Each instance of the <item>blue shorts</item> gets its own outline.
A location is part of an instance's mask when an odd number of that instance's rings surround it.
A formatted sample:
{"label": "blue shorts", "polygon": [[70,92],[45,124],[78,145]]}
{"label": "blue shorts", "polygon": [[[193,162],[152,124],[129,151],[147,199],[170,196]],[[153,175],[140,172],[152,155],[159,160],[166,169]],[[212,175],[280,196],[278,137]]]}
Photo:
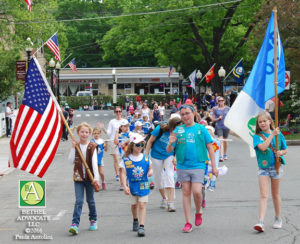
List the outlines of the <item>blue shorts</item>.
{"label": "blue shorts", "polygon": [[275,166],[272,166],[266,169],[259,168],[258,172],[258,176],[268,176],[272,179],[279,179],[281,178],[283,174],[283,170],[282,165],[279,170],[279,174],[277,174]]}

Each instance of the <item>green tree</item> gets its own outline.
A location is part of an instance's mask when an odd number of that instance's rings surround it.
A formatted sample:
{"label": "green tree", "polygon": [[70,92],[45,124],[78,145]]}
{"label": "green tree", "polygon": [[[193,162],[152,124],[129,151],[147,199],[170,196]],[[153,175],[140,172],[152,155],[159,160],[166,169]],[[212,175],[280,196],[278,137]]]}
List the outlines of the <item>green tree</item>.
{"label": "green tree", "polygon": [[[192,72],[195,68],[200,68],[203,73],[208,70],[213,63],[217,63],[215,70],[217,71],[220,65],[224,66],[228,71],[230,66],[242,57],[246,60],[251,62],[254,60],[252,53],[248,52],[246,42],[257,21],[254,16],[260,7],[261,0],[244,0],[226,4],[225,1],[218,1],[219,5],[213,0],[200,1],[194,0],[149,0],[145,1],[133,0],[123,0],[118,3],[122,6],[123,14],[142,13],[152,13],[117,18],[110,21],[112,28],[107,33],[102,41],[105,52],[104,60],[113,60],[117,54],[123,56],[132,55],[137,57],[140,55],[154,56],[158,65],[170,65],[181,66],[184,74],[187,75]],[[222,84],[216,75],[216,79],[212,83],[213,89],[216,93],[222,91]]]}

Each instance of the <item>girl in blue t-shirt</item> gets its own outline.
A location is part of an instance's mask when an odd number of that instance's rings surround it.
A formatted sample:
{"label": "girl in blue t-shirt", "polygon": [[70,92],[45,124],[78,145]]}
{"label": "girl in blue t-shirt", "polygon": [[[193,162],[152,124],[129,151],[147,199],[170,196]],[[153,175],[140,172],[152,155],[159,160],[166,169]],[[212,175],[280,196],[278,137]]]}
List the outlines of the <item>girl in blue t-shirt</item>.
{"label": "girl in blue t-shirt", "polygon": [[98,162],[98,170],[102,183],[102,190],[106,190],[106,183],[104,177],[104,164],[102,160],[103,158],[104,151],[107,151],[107,146],[104,140],[100,138],[101,136],[101,129],[97,127],[95,128],[94,128],[92,133],[93,139],[92,137],[91,142],[93,142],[97,144],[98,146],[97,154]]}
{"label": "girl in blue t-shirt", "polygon": [[208,150],[212,168],[212,172],[216,177],[218,174],[218,170],[216,167],[215,156],[212,144],[212,139],[207,130],[204,126],[194,122],[195,110],[193,106],[189,105],[182,105],[179,109],[181,118],[184,125],[179,126],[170,134],[169,143],[166,149],[169,152],[175,149],[177,164],[177,169],[178,181],[180,181],[182,185],[182,193],[183,205],[186,223],[182,231],[187,233],[192,231],[191,216],[191,195],[193,194],[196,211],[195,216],[195,225],[197,226],[201,225],[202,221],[201,205],[202,203],[202,188],[204,181],[205,169],[206,167],[204,162],[208,160],[207,153]]}
{"label": "girl in blue t-shirt", "polygon": [[[153,173],[149,156],[142,153],[145,146],[144,136],[143,138],[140,134],[135,133],[131,133],[130,138],[130,143],[119,165],[120,169],[121,183],[124,188],[124,192],[126,195],[130,195],[131,201],[131,209],[133,217],[133,231],[137,231],[139,237],[145,236],[145,232],[144,227],[146,215],[146,204],[148,201],[148,196],[150,192],[150,186],[149,182],[148,177],[151,177]],[[129,185],[129,187],[127,186],[126,181],[126,175]],[[138,216],[138,209],[139,211],[139,219]]]}
{"label": "girl in blue t-shirt", "polygon": [[[258,174],[258,178],[260,191],[259,214],[259,222],[254,227],[254,229],[260,232],[264,232],[264,219],[266,211],[269,190],[270,178],[271,182],[272,195],[275,212],[275,221],[272,228],[278,229],[282,228],[281,209],[281,201],[279,189],[280,187],[280,180],[283,170],[281,165],[278,174],[277,173],[275,165],[276,157],[281,157],[287,153],[287,147],[286,142],[284,137],[278,128],[274,128],[273,120],[268,112],[262,112],[257,116],[256,127],[256,133],[253,137],[253,145],[256,152],[257,159],[259,168]],[[279,151],[272,150],[277,147],[276,146],[275,136],[278,136],[279,146]]]}

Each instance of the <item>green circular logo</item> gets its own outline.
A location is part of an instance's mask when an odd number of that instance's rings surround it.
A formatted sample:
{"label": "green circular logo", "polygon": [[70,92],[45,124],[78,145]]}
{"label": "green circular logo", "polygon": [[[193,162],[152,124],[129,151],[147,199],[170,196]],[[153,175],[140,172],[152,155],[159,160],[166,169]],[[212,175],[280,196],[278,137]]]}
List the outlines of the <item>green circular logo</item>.
{"label": "green circular logo", "polygon": [[44,190],[42,186],[37,182],[27,182],[26,185],[25,183],[21,189],[21,190],[20,194],[24,202],[29,205],[35,205],[39,203],[43,200],[44,196]]}

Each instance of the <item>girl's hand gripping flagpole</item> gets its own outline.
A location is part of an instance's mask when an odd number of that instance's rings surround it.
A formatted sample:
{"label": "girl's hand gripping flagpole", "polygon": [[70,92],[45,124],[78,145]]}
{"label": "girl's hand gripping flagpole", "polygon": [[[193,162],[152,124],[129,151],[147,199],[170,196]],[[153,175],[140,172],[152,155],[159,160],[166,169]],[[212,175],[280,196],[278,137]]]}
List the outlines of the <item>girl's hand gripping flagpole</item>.
{"label": "girl's hand gripping flagpole", "polygon": [[[278,78],[277,56],[277,9],[276,5],[273,9],[274,17],[274,79],[275,97],[275,128],[278,128],[279,123],[278,122],[278,96],[277,92]],[[276,157],[275,165],[277,174],[279,174],[279,171],[281,164],[279,157]],[[277,152],[279,148],[278,135],[276,135],[276,150]]]}
{"label": "girl's hand gripping flagpole", "polygon": [[[62,120],[67,129],[72,140],[75,140],[74,136],[68,125],[67,121],[65,119],[59,104],[58,103],[48,83],[46,82],[45,83],[45,84],[51,97],[52,98],[57,109],[58,110]],[[94,178],[82,153],[80,148],[78,144],[75,147],[77,150],[82,161],[84,165],[89,178],[91,181],[94,187],[94,189],[97,193],[98,192],[100,191],[100,187],[98,184],[94,184]],[[43,77],[44,81],[47,81],[47,80],[42,71],[36,58],[34,57],[32,58],[34,58],[38,68],[40,69],[40,72]]]}

